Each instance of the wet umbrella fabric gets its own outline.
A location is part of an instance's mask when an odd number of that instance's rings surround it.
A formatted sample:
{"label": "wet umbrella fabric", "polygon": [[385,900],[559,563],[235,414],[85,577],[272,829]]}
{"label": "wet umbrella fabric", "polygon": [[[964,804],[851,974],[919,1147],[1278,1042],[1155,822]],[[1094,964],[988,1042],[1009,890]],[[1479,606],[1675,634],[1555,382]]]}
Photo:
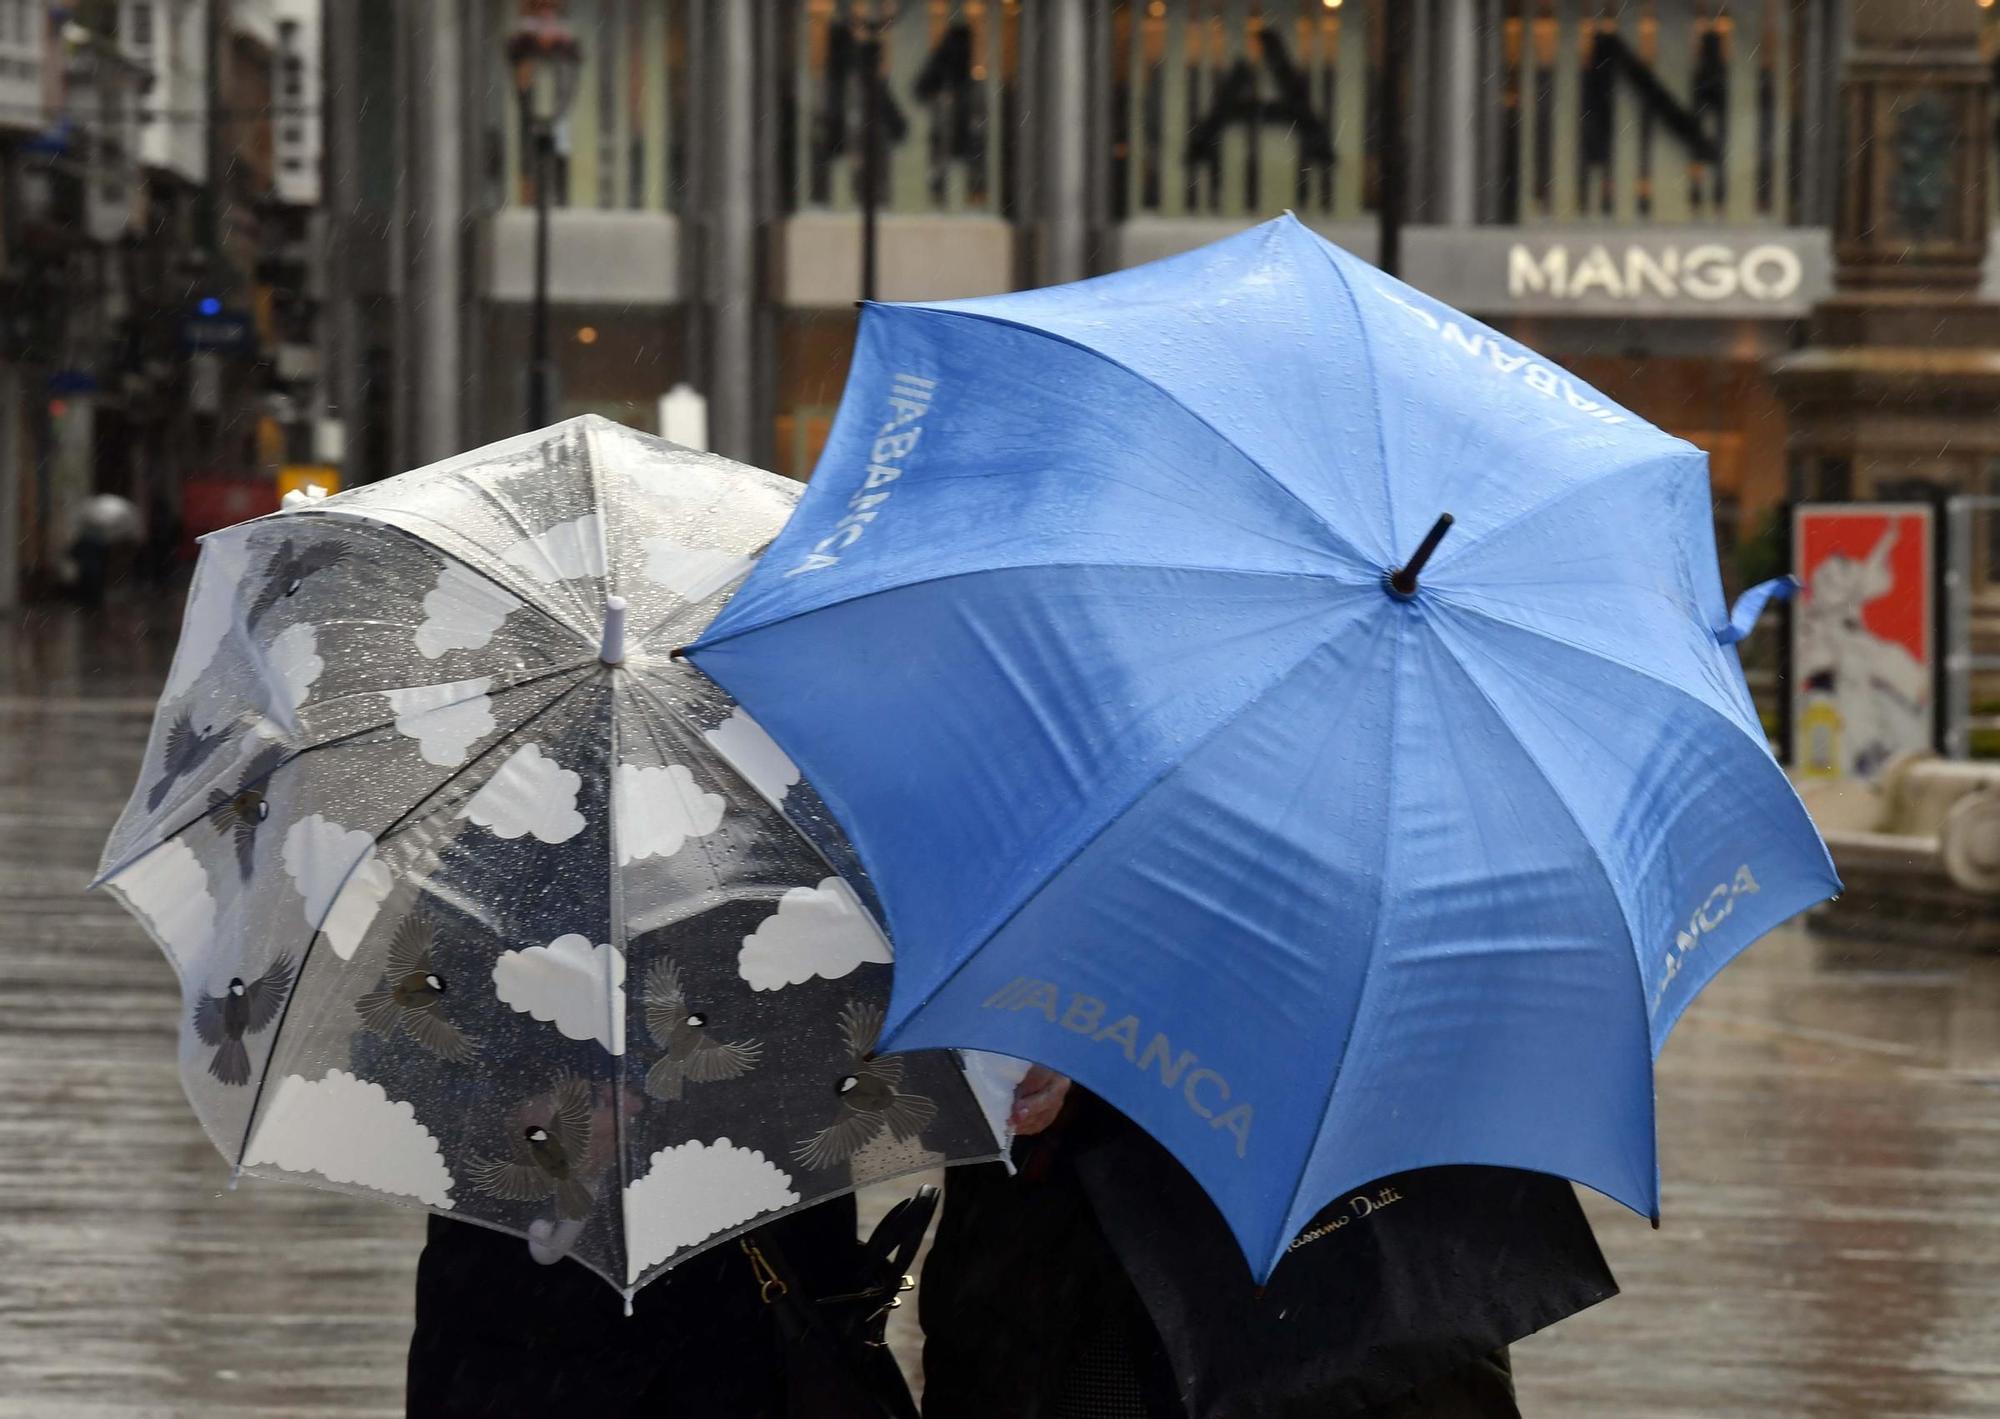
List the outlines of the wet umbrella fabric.
{"label": "wet umbrella fabric", "polygon": [[[216,1146],[246,1170],[390,1198],[534,1237],[546,1253],[565,1249],[628,1293],[682,1256],[766,1218],[872,1180],[996,1150],[993,1132],[951,1056],[868,1060],[889,988],[890,952],[868,909],[869,887],[808,783],[727,695],[666,653],[705,626],[791,511],[797,484],[587,418],[207,537],[177,655],[133,797],[106,847],[102,882],[147,925],[181,975],[185,1006],[180,1065],[190,1099]],[[624,600],[627,648],[617,668],[600,660],[603,607]]]}
{"label": "wet umbrella fabric", "polygon": [[[1439,1164],[1492,1164],[1559,1173],[1658,1214],[1651,1063],[1689,999],[1733,954],[1838,885],[1825,849],[1769,751],[1742,677],[1717,572],[1705,458],[1507,339],[1343,253],[1287,218],[1186,255],[1071,287],[933,305],[868,308],[841,411],[799,513],[692,654],[822,786],[882,895],[900,952],[884,1041],[897,1048],[967,1045],[1034,1059],[1076,1077],[1167,1144],[1217,1202],[1260,1276],[1329,1199],[1395,1172]],[[1410,596],[1388,583],[1447,512],[1455,517]]]}

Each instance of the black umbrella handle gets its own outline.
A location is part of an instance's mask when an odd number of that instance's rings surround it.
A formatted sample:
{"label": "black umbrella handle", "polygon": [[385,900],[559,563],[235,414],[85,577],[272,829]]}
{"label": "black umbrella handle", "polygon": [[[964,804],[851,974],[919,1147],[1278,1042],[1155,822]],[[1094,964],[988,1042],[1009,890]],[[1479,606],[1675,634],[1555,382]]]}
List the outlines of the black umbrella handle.
{"label": "black umbrella handle", "polygon": [[1418,587],[1418,576],[1455,520],[1449,512],[1439,517],[1409,561],[1389,574],[1388,585],[1393,594],[1405,599],[1413,597]]}

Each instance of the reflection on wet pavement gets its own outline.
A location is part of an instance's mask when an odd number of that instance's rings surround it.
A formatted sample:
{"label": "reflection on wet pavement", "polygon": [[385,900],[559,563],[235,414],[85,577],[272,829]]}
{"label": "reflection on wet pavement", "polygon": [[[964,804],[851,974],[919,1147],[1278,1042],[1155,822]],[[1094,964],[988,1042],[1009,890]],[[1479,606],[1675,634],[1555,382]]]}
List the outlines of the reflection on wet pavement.
{"label": "reflection on wet pavement", "polygon": [[[169,967],[118,907],[80,892],[133,775],[176,630],[172,619],[113,606],[95,626],[69,611],[39,612],[0,629],[0,888],[9,934],[0,962],[0,1416],[7,1418],[398,1415],[420,1217],[307,1189],[252,1183],[225,1193],[226,1168],[185,1107],[174,1069],[177,996]],[[1662,1231],[1595,1197],[1586,1200],[1626,1294],[1517,1347],[1523,1412],[1537,1416],[1968,1416],[2000,1414],[2000,959],[1815,938],[1795,929],[1777,934],[1724,974],[1684,1018],[1662,1060],[1659,1084],[1665,1199]]]}

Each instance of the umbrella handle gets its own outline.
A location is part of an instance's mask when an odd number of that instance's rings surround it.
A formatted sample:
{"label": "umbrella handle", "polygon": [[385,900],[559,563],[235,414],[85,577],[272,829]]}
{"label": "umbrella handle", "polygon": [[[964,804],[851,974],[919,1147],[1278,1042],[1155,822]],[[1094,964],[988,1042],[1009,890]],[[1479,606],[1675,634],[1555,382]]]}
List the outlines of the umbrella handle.
{"label": "umbrella handle", "polygon": [[1408,599],[1414,596],[1418,587],[1418,576],[1453,523],[1453,516],[1448,512],[1440,515],[1414,554],[1406,564],[1391,571],[1387,579],[1390,591],[1399,598]]}

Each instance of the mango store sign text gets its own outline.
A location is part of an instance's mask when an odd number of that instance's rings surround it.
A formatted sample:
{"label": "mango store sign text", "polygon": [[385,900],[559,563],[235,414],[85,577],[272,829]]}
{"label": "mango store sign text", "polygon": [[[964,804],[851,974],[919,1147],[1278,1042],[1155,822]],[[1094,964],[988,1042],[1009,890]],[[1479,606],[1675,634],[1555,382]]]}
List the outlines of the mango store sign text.
{"label": "mango store sign text", "polygon": [[1690,245],[1514,242],[1507,254],[1507,293],[1512,301],[1548,300],[1582,304],[1790,305],[1799,299],[1806,274],[1800,256],[1791,246],[1773,241],[1746,245],[1706,242]]}

